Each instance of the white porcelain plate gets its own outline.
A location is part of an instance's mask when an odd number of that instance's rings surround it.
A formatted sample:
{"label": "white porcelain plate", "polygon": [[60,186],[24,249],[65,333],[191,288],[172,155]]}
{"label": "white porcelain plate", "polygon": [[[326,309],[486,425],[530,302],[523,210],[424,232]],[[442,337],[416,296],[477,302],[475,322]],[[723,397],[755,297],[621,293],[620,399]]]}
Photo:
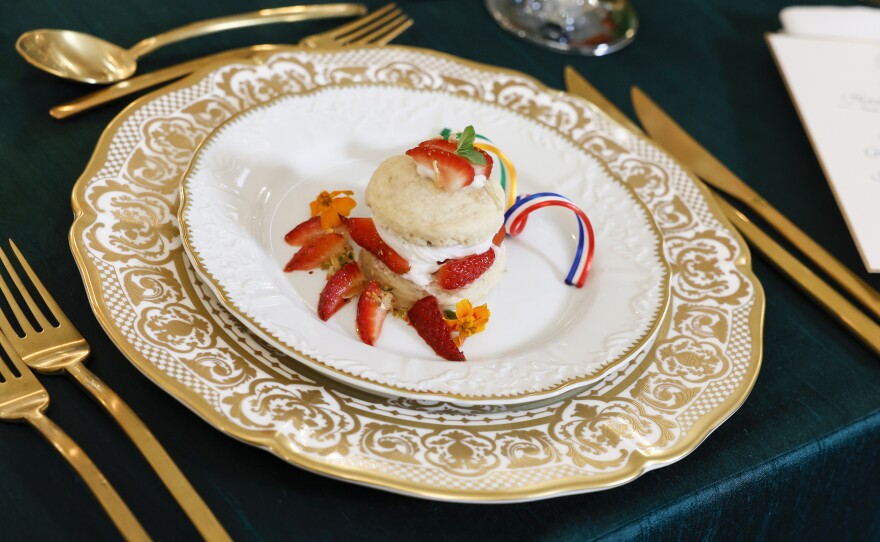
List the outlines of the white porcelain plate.
{"label": "white porcelain plate", "polygon": [[[264,339],[322,373],[375,394],[467,404],[519,403],[539,400],[593,383],[618,366],[636,358],[651,345],[667,308],[670,272],[653,218],[629,186],[615,177],[605,165],[558,132],[508,108],[443,92],[422,91],[383,85],[330,85],[316,91],[281,97],[245,111],[220,126],[203,142],[182,182],[181,229],[186,249],[198,272],[239,319]],[[448,127],[456,130],[470,124],[504,150],[518,170],[519,193],[558,192],[572,199],[589,214],[596,233],[594,265],[584,288],[579,289],[563,283],[577,243],[577,224],[571,211],[545,208],[533,214],[523,234],[505,241],[508,252],[507,272],[486,300],[492,316],[485,332],[469,338],[463,347],[467,363],[442,361],[404,321],[389,317],[374,348],[359,341],[355,325],[356,303],[350,303],[325,323],[316,316],[316,305],[326,279],[324,271],[284,273],[282,268],[297,249],[284,243],[284,234],[309,216],[309,203],[321,190],[352,190],[358,204],[351,216],[371,216],[364,202],[364,188],[377,164]]]}

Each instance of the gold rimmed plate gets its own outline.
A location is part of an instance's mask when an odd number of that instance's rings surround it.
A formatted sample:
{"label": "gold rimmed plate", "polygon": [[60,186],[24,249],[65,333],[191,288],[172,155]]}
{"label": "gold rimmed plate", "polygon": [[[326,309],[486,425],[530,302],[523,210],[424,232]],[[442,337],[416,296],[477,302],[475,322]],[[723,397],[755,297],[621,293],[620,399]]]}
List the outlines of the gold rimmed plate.
{"label": "gold rimmed plate", "polygon": [[[661,235],[650,213],[633,190],[592,155],[556,131],[516,111],[440,90],[416,90],[397,86],[342,83],[277,98],[239,113],[218,127],[200,146],[181,184],[180,226],[184,247],[198,273],[228,310],[256,334],[315,370],[371,393],[422,400],[451,401],[461,405],[513,404],[540,401],[596,382],[650,348],[668,306],[670,269],[663,255]],[[350,190],[359,204],[353,215],[370,216],[363,200],[366,183],[380,162],[439,132],[443,127],[473,124],[494,140],[516,164],[521,192],[562,192],[588,213],[595,228],[596,256],[585,288],[567,286],[563,280],[577,248],[577,221],[569,211],[533,215],[524,234],[505,242],[506,270],[486,302],[493,315],[485,332],[466,342],[467,363],[440,360],[405,322],[390,318],[374,347],[363,344],[357,336],[354,304],[349,304],[326,323],[317,318],[317,301],[326,281],[323,273],[282,273],[281,269],[296,250],[283,242],[284,234],[296,224],[309,218],[309,202],[324,190]],[[500,182],[497,169],[489,182]]]}
{"label": "gold rimmed plate", "polygon": [[[400,47],[387,47],[319,52],[290,49],[249,62],[229,63],[198,74],[133,103],[109,126],[74,191],[75,220],[70,241],[98,318],[125,355],[152,380],[223,432],[272,452],[298,466],[335,477],[422,497],[464,501],[526,500],[613,487],[685,456],[741,405],[754,384],[760,365],[764,298],[741,239],[730,230],[718,209],[672,160],[648,142],[613,123],[584,101],[546,88],[527,76],[424,50]],[[633,363],[625,364],[591,387],[548,403],[459,407],[429,400],[383,399],[337,383],[264,342],[225,310],[210,287],[199,280],[183,251],[176,217],[180,181],[197,148],[216,127],[243,110],[278,97],[347,82],[443,92],[514,111],[565,136],[632,188],[650,213],[663,239],[664,258],[671,264],[669,310],[651,347]]]}

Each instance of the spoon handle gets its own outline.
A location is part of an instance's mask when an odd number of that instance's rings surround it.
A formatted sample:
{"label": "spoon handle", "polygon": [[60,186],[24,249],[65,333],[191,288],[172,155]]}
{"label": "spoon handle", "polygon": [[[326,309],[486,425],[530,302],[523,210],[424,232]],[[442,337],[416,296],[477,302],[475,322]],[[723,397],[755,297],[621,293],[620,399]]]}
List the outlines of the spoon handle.
{"label": "spoon handle", "polygon": [[136,58],[141,57],[161,47],[171,43],[219,31],[273,23],[290,22],[312,19],[335,17],[363,15],[368,11],[363,4],[343,3],[332,4],[292,6],[268,9],[217,18],[191,23],[143,40],[131,47],[128,52]]}

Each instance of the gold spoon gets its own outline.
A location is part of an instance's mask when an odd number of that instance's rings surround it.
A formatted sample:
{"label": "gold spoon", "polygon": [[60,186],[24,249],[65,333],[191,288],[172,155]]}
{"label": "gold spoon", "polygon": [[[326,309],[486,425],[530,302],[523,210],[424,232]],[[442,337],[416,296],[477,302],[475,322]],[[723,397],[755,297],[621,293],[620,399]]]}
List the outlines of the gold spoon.
{"label": "gold spoon", "polygon": [[364,15],[368,10],[362,4],[340,3],[332,4],[282,7],[211,19],[188,24],[139,42],[127,50],[89,34],[67,30],[41,29],[27,32],[21,35],[16,43],[16,49],[27,62],[40,69],[60,77],[87,83],[112,83],[131,77],[137,69],[137,59],[167,44],[210,33],[225,30],[265,24],[335,17]]}

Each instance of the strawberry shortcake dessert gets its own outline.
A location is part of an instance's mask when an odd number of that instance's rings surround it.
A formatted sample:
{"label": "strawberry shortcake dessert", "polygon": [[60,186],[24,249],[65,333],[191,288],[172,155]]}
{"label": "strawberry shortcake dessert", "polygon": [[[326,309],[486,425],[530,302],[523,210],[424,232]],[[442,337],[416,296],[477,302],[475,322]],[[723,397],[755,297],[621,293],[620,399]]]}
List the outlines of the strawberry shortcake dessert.
{"label": "strawberry shortcake dessert", "polygon": [[351,239],[363,248],[359,260],[364,275],[390,288],[396,307],[407,308],[427,295],[434,295],[443,308],[453,308],[463,298],[475,302],[484,298],[501,277],[505,265],[504,232],[504,192],[499,182],[492,178],[493,159],[487,152],[473,147],[473,128],[465,130],[457,139],[436,138],[424,141],[404,154],[387,159],[375,171],[366,189],[366,203],[372,211],[372,218],[353,218],[348,221]]}
{"label": "strawberry shortcake dessert", "polygon": [[472,304],[484,298],[499,280],[505,268],[505,192],[497,175],[493,175],[493,157],[484,150],[474,147],[475,132],[471,125],[456,136],[428,139],[402,154],[386,159],[374,172],[364,194],[372,217],[347,217],[356,204],[351,191],[322,192],[310,205],[312,217],[291,230],[285,238],[288,244],[301,247],[285,267],[285,271],[308,271],[318,268],[327,269],[327,282],[320,295],[317,310],[319,318],[326,321],[350,300],[357,297],[357,332],[364,344],[375,345],[387,314],[391,313],[408,322],[440,357],[452,361],[466,360],[460,348],[466,337],[483,331],[490,315],[487,305],[476,307]]}

